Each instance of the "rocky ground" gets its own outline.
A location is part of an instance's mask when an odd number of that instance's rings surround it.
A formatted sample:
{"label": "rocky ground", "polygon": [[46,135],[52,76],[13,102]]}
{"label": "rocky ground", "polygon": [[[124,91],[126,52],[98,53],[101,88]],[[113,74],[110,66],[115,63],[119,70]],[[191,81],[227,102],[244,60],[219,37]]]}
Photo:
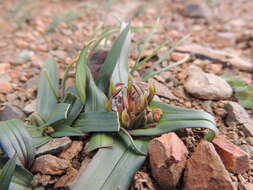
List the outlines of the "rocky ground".
{"label": "rocky ground", "polygon": [[[184,107],[204,110],[214,115],[219,129],[224,136],[219,136],[212,144],[205,141],[200,141],[205,131],[198,129],[181,131],[164,135],[153,140],[150,146],[150,159],[136,175],[131,189],[141,189],[146,190],[166,188],[190,190],[198,188],[198,179],[204,176],[202,189],[232,189],[249,190],[253,189],[253,108],[245,109],[239,104],[231,87],[221,76],[225,73],[230,73],[238,76],[249,85],[253,85],[253,2],[245,0],[203,1],[188,1],[170,0],[148,1],[88,1],[68,0],[20,1],[9,0],[0,2],[0,102],[2,111],[0,117],[10,117],[13,112],[23,119],[35,109],[38,75],[45,59],[50,56],[55,57],[61,68],[61,76],[63,76],[63,70],[75,57],[80,49],[103,24],[107,26],[117,24],[117,20],[113,16],[119,16],[122,20],[131,19],[132,26],[136,26],[136,31],[133,35],[134,48],[137,40],[145,34],[151,32],[151,27],[160,16],[160,21],[155,35],[148,48],[144,53],[144,57],[148,55],[156,45],[169,38],[174,42],[191,33],[191,37],[175,50],[168,60],[164,61],[159,67],[164,67],[171,61],[177,61],[189,55],[188,62],[154,77],[149,82],[155,84],[158,94],[162,101]],[[85,155],[83,139],[74,139],[64,138],[57,140],[38,151],[37,163],[33,168],[39,183],[48,185],[49,189],[63,186],[83,169],[92,155]],[[134,74],[137,79],[160,55],[158,54],[140,70]],[[156,158],[156,151],[160,146],[165,152],[162,158]],[[136,58],[136,52],[133,47],[130,65]],[[185,171],[182,179],[177,183],[183,171]],[[73,85],[72,77],[67,84]],[[58,166],[50,169],[50,164]],[[45,162],[48,167],[44,167]]]}

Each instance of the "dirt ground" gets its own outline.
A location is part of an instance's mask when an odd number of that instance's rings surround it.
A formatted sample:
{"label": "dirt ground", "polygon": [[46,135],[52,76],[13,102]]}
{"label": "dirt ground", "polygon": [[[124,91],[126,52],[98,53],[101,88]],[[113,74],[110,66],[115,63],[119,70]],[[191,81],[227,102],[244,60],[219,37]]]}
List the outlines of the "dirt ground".
{"label": "dirt ground", "polygon": [[[131,20],[131,25],[136,29],[133,33],[133,48],[131,54],[131,62],[136,59],[136,41],[145,34],[151,32],[152,26],[160,18],[156,33],[152,39],[144,56],[148,55],[157,45],[168,39],[175,42],[190,33],[190,38],[184,43],[189,44],[197,44],[214,49],[225,51],[244,59],[253,64],[253,1],[247,0],[219,0],[194,1],[201,5],[201,9],[192,15],[191,11],[187,10],[187,1],[179,0],[146,0],[134,1],[126,0],[122,1],[110,0],[88,0],[84,1],[78,0],[45,0],[41,1],[25,0],[5,0],[0,2],[0,64],[7,65],[7,72],[0,74],[0,82],[7,86],[0,95],[0,105],[11,104],[23,109],[28,105],[32,105],[36,97],[38,75],[45,59],[49,57],[55,58],[61,67],[61,76],[63,76],[63,70],[76,56],[83,46],[99,29],[119,23],[115,17],[125,20]],[[216,60],[205,60],[192,55],[191,60],[180,66],[154,77],[156,81],[165,86],[174,96],[161,96],[163,101],[184,107],[202,109],[213,114],[221,131],[229,137],[231,141],[238,145],[248,144],[245,140],[245,134],[234,126],[228,126],[225,121],[226,112],[223,100],[213,101],[196,99],[183,92],[183,84],[186,78],[186,69],[193,64],[198,65],[206,72],[221,75],[228,72],[238,76],[247,83],[253,85],[253,71],[243,71],[226,63],[222,63]],[[192,151],[203,135],[201,131],[195,130],[190,133],[191,138],[181,135],[188,148]],[[251,162],[251,169],[243,175],[231,175],[235,183],[253,182],[253,165]],[[252,119],[253,117],[253,109],[246,109]],[[177,59],[177,53],[168,60]],[[146,172],[150,170],[146,166],[141,169]],[[73,84],[73,79],[69,79],[68,85]],[[149,67],[152,61],[144,66]],[[236,101],[233,96],[230,100]]]}

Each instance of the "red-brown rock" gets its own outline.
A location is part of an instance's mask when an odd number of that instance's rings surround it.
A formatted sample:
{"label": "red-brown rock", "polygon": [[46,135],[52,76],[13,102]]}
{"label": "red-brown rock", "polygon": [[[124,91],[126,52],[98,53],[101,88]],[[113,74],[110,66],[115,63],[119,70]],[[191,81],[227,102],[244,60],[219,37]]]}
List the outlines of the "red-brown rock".
{"label": "red-brown rock", "polygon": [[187,162],[186,168],[184,176],[184,183],[183,190],[234,190],[236,189],[230,177],[228,172],[222,162],[213,145],[207,141],[202,140],[196,149],[192,156]]}
{"label": "red-brown rock", "polygon": [[72,159],[80,153],[83,147],[83,142],[81,141],[73,141],[69,148],[67,149],[63,152],[59,154],[59,157],[67,160],[71,160]]}
{"label": "red-brown rock", "polygon": [[150,165],[151,163],[152,174],[159,184],[163,189],[169,189],[175,187],[179,180],[181,176],[186,163],[186,162],[188,151],[184,144],[175,133],[167,133],[169,134],[165,134],[158,138],[153,139],[150,143],[149,145]]}
{"label": "red-brown rock", "polygon": [[213,143],[217,152],[222,160],[224,164],[227,169],[228,170],[233,173],[240,174],[238,173],[243,173],[249,169],[249,158],[248,154],[238,147],[225,138],[224,136],[220,135],[213,140]]}
{"label": "red-brown rock", "polygon": [[48,154],[41,156],[36,159],[32,168],[32,171],[37,172],[39,172],[43,174],[59,175],[65,173],[65,172],[69,166],[70,165],[68,161],[59,158],[49,154]]}
{"label": "red-brown rock", "polygon": [[62,187],[66,187],[67,185],[72,183],[78,173],[78,171],[77,170],[73,168],[69,168],[66,174],[61,177],[56,183],[54,187],[56,189]]}

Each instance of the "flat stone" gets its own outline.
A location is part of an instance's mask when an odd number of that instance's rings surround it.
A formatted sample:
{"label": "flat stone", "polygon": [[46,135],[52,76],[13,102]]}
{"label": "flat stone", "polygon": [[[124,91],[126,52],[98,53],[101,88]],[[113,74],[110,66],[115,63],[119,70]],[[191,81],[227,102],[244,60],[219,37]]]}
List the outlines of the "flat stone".
{"label": "flat stone", "polygon": [[0,111],[0,121],[3,121],[12,119],[16,118],[17,119],[24,120],[26,116],[25,115],[19,108],[11,105],[6,105],[3,110]]}
{"label": "flat stone", "polygon": [[230,101],[225,104],[225,109],[227,110],[228,114],[227,119],[226,117],[226,122],[229,126],[231,122],[236,122],[234,123],[239,124],[242,126],[242,130],[243,130],[246,136],[250,136],[253,137],[253,121],[250,117],[246,110],[239,104],[236,102],[234,102]]}
{"label": "flat stone", "polygon": [[238,174],[243,173],[249,169],[249,157],[247,153],[232,143],[223,136],[221,135],[217,136],[212,142],[214,145],[216,150],[223,162],[223,163],[228,171]]}
{"label": "flat stone", "polygon": [[199,68],[195,66],[190,66],[187,71],[188,73],[188,77],[184,84],[184,87],[187,92],[193,96],[200,99],[213,100],[217,100],[226,99],[232,96],[233,91],[229,84],[223,79],[213,74],[206,73],[204,72]]}
{"label": "flat stone", "polygon": [[83,142],[81,141],[73,141],[69,148],[68,148],[64,151],[59,154],[59,157],[67,160],[71,160],[79,154],[82,150],[83,146]]}
{"label": "flat stone", "polygon": [[196,44],[188,44],[180,46],[175,50],[177,51],[185,53],[190,53],[200,58],[205,59],[209,59],[214,61],[219,62],[226,64],[228,63],[232,65],[234,67],[240,70],[245,71],[249,71],[247,72],[253,71],[253,64],[248,60],[244,58],[240,58],[238,55],[224,51],[218,50],[219,49],[214,49]]}
{"label": "flat stone", "polygon": [[71,164],[67,161],[63,159],[61,159],[52,155],[48,154],[41,156],[37,158],[36,159],[33,165],[32,170],[34,172],[39,172],[43,174],[58,175],[60,175],[66,172],[67,169],[70,165]]}
{"label": "flat stone", "polygon": [[183,14],[188,17],[195,18],[210,18],[212,17],[212,13],[208,6],[203,1],[197,0],[192,0],[188,1],[185,2],[187,2],[185,6],[184,7]]}
{"label": "flat stone", "polygon": [[152,170],[152,174],[157,181],[160,186],[165,189],[174,188],[177,184],[181,176],[185,166],[188,153],[188,151],[184,144],[175,133],[167,133],[169,134],[165,134],[158,138],[153,139],[150,143],[149,146],[149,155],[151,168]]}
{"label": "flat stone", "polygon": [[184,181],[183,190],[236,190],[236,189],[230,177],[228,172],[222,162],[213,145],[206,140],[202,140],[198,146],[196,147],[195,151],[192,156],[187,162],[186,169],[184,173]]}
{"label": "flat stone", "polygon": [[70,184],[71,184],[75,178],[77,176],[78,172],[77,170],[71,167],[71,168],[68,169],[66,174],[59,178],[59,180],[55,183],[54,188],[56,189],[62,187],[67,187],[69,183]]}
{"label": "flat stone", "polygon": [[49,141],[49,142],[42,146],[36,151],[36,155],[39,156],[45,154],[57,154],[63,151],[68,148],[71,144],[71,139],[68,137],[63,137],[61,138],[55,138]]}
{"label": "flat stone", "polygon": [[171,91],[168,87],[160,82],[159,82],[156,80],[151,78],[151,79],[148,80],[148,82],[150,85],[154,85],[155,86],[156,94],[157,95],[161,97],[168,98],[166,99],[176,100],[178,99]]}

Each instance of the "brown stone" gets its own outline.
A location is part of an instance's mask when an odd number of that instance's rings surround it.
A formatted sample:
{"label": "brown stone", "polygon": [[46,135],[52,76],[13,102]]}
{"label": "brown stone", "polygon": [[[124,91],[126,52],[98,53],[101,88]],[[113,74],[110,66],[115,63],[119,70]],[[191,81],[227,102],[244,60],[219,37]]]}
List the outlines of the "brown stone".
{"label": "brown stone", "polygon": [[10,93],[12,91],[12,87],[11,83],[7,82],[0,82],[0,93]]}
{"label": "brown stone", "polygon": [[83,142],[81,141],[73,141],[69,148],[67,149],[63,152],[59,154],[59,157],[67,160],[71,160],[72,159],[80,153],[83,147]]}
{"label": "brown stone", "polygon": [[52,155],[48,154],[41,156],[37,158],[36,159],[32,168],[32,171],[37,172],[39,172],[43,174],[60,175],[64,173],[69,166],[69,162],[63,159],[61,159]]}
{"label": "brown stone", "polygon": [[225,138],[224,136],[220,135],[213,140],[213,143],[217,152],[219,155],[228,171],[229,171],[236,174],[243,173],[249,169],[249,158],[248,154],[238,147]]}
{"label": "brown stone", "polygon": [[55,138],[51,140],[47,143],[42,146],[36,151],[36,155],[38,156],[46,154],[56,154],[61,152],[68,148],[71,144],[71,139],[68,137],[62,137],[60,138]]}
{"label": "brown stone", "polygon": [[75,169],[71,167],[71,168],[68,169],[66,174],[61,177],[56,183],[54,187],[55,189],[60,187],[64,187],[67,186],[67,185],[72,183],[78,173],[79,172]]}
{"label": "brown stone", "polygon": [[175,133],[167,133],[169,134],[165,134],[158,138],[153,139],[150,143],[149,145],[150,165],[151,163],[152,174],[162,188],[167,189],[175,187],[179,180],[181,176],[186,163],[186,162],[188,151],[184,144]]}
{"label": "brown stone", "polygon": [[184,175],[184,183],[183,190],[235,190],[234,185],[230,177],[228,172],[222,162],[213,145],[206,140],[202,140],[198,146],[197,146],[195,151],[192,156],[187,162],[186,169]]}

